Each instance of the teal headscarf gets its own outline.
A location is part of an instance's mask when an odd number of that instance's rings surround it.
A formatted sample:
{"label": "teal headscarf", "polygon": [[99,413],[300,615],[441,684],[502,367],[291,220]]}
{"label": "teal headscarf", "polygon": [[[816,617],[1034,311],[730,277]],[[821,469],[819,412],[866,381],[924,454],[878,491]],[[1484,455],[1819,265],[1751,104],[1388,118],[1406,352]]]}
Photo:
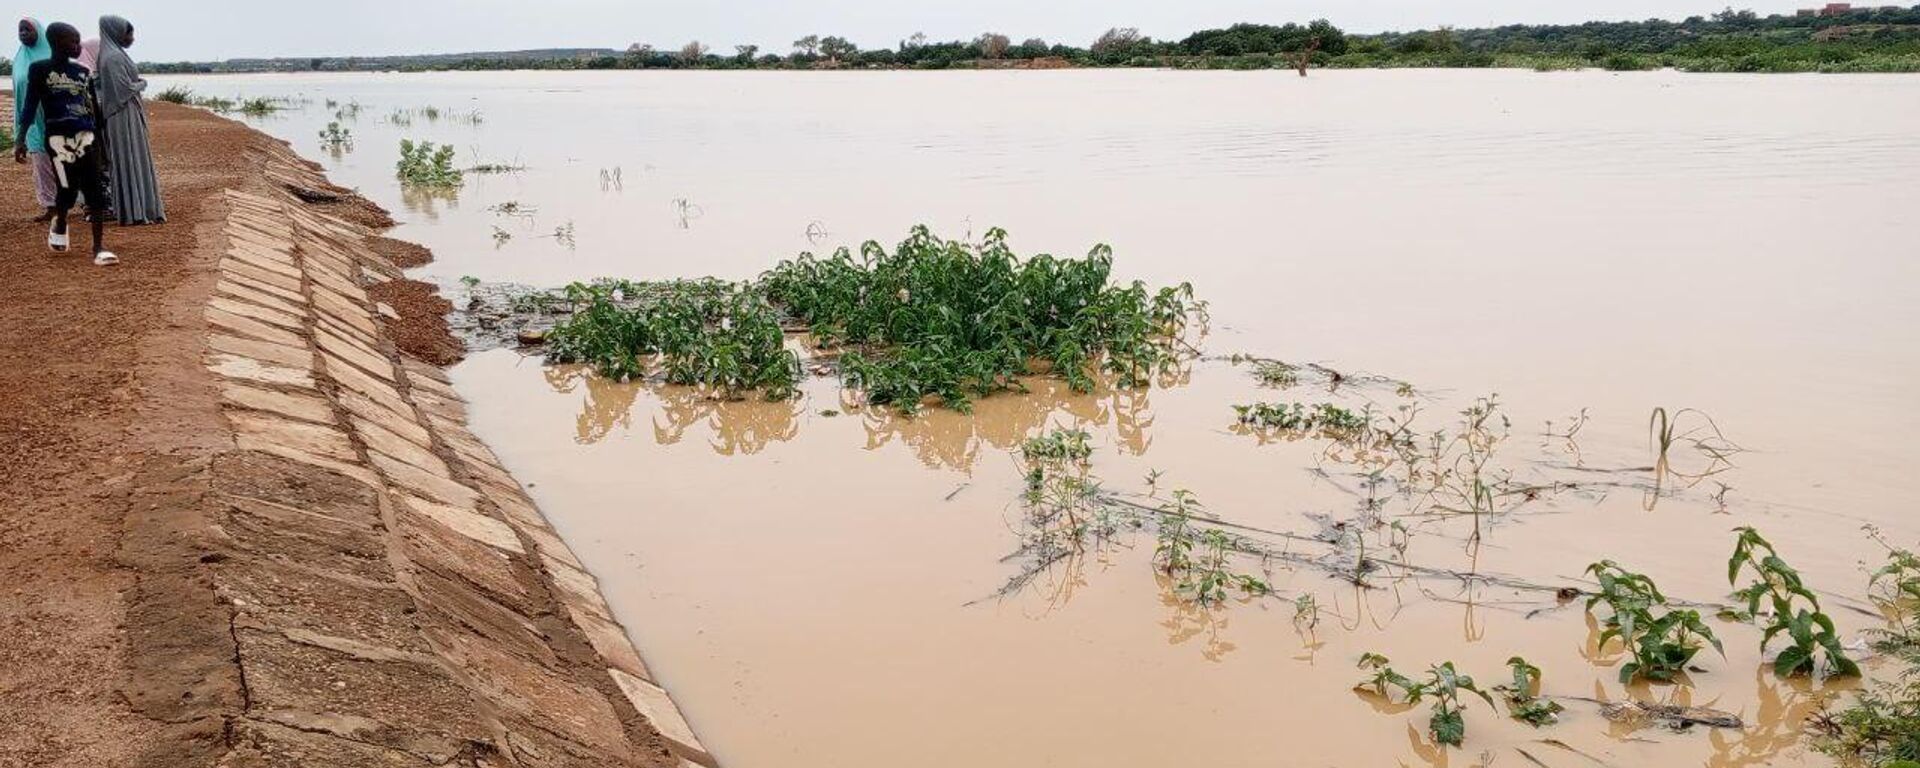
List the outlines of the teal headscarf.
{"label": "teal headscarf", "polygon": [[[33,64],[51,58],[52,52],[45,26],[30,17],[21,20],[30,23],[40,32],[36,46],[21,46],[12,61],[13,90],[16,114],[14,121],[15,126],[20,125],[27,87],[28,68]],[[30,153],[47,153],[43,116],[36,115],[25,136],[20,139]]]}

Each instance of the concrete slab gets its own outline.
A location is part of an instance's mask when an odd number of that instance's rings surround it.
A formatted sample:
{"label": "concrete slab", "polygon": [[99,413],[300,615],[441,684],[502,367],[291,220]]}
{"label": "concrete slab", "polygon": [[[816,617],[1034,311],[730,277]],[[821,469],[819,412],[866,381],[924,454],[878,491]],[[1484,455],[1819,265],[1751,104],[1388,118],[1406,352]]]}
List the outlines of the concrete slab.
{"label": "concrete slab", "polygon": [[[472,748],[471,744],[489,742],[491,734],[465,687],[439,667],[411,663],[369,661],[338,651],[295,642],[276,632],[243,628],[235,632],[250,697],[249,713],[307,731],[333,733],[342,737],[425,756],[437,764],[449,764]],[[392,691],[407,691],[406,696],[393,696]]]}
{"label": "concrete slab", "polygon": [[212,333],[208,335],[210,347],[214,350],[241,357],[255,358],[282,366],[310,371],[314,364],[312,351],[303,346],[293,347],[220,333]]}
{"label": "concrete slab", "polygon": [[207,366],[209,370],[223,377],[264,384],[298,387],[312,389],[315,385],[310,371],[265,363],[255,359],[222,353],[216,353],[209,356]]}
{"label": "concrete slab", "polygon": [[713,758],[700,742],[675,704],[659,686],[618,669],[608,669],[609,674],[637,711],[651,723],[673,746],[680,756],[705,764],[712,764]]}
{"label": "concrete slab", "polygon": [[276,310],[285,314],[303,317],[307,314],[303,301],[292,301],[280,296],[243,285],[227,277],[223,277],[215,287],[218,293],[236,300],[247,302]]}
{"label": "concrete slab", "polygon": [[248,386],[233,382],[222,384],[222,399],[231,406],[269,412],[288,417],[329,425],[335,422],[332,405],[325,399],[317,396]]}
{"label": "concrete slab", "polygon": [[409,408],[406,416],[394,411],[350,390],[343,390],[338,393],[338,402],[354,415],[374,423],[418,445],[431,445],[430,436],[426,429],[413,421]]}
{"label": "concrete slab", "polygon": [[638,655],[624,629],[608,619],[591,614],[573,606],[568,606],[570,617],[589,641],[589,645],[612,667],[646,680],[652,681],[652,676]]}
{"label": "concrete slab", "polygon": [[269,294],[294,304],[304,307],[307,303],[306,296],[297,289],[293,290],[263,282],[230,271],[222,273],[221,278],[223,282],[230,282]]}
{"label": "concrete slab", "polygon": [[204,312],[209,323],[236,335],[252,337],[284,346],[297,347],[304,346],[301,337],[294,332],[253,319],[234,314],[217,307],[210,306]]}
{"label": "concrete slab", "polygon": [[356,462],[360,457],[344,432],[334,427],[288,419],[265,413],[252,411],[231,411],[226,414],[238,434],[342,462]]}
{"label": "concrete slab", "polygon": [[381,428],[369,421],[355,418],[353,422],[355,432],[371,449],[440,477],[451,477],[449,469],[443,461],[428,450],[418,446],[394,433]]}
{"label": "concrete slab", "polygon": [[377,453],[369,454],[375,466],[393,485],[406,491],[430,500],[464,509],[474,509],[478,496],[476,491],[446,478],[436,476],[427,471]]}
{"label": "concrete slab", "polygon": [[257,304],[244,302],[224,296],[216,296],[208,300],[208,306],[239,316],[264,322],[289,331],[298,332],[305,328],[303,317]]}
{"label": "concrete slab", "polygon": [[230,257],[222,257],[220,264],[222,271],[230,275],[235,275],[291,292],[298,292],[303,288],[300,280],[259,268],[247,262]]}

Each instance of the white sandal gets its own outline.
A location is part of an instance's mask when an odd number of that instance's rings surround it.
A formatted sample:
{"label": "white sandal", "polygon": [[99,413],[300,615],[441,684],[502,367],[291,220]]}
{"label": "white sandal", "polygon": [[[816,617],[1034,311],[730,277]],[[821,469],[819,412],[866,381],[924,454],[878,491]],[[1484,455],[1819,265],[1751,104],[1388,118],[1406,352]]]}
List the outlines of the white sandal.
{"label": "white sandal", "polygon": [[120,263],[119,257],[115,254],[109,251],[103,251],[95,255],[94,260],[94,264],[98,266],[112,266]]}
{"label": "white sandal", "polygon": [[57,233],[50,227],[47,242],[49,249],[57,253],[63,253],[69,250],[70,243],[70,233]]}

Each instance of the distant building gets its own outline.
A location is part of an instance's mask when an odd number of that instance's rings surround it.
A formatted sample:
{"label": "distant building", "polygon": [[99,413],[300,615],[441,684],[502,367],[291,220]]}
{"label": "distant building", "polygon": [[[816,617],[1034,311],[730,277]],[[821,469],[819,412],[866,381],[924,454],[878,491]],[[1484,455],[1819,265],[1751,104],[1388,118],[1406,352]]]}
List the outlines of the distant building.
{"label": "distant building", "polygon": [[1847,14],[1852,12],[1853,8],[1850,3],[1828,3],[1819,11],[1819,15],[1824,16],[1837,16]]}

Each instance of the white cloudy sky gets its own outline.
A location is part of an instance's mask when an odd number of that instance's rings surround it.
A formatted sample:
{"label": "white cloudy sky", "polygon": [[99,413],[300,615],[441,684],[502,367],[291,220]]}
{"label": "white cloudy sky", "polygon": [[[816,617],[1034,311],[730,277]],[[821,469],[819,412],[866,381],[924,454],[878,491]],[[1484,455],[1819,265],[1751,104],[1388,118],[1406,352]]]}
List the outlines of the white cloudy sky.
{"label": "white cloudy sky", "polygon": [[[636,40],[673,48],[695,38],[721,51],[746,42],[784,53],[792,40],[809,33],[840,34],[865,47],[889,46],[919,30],[936,39],[964,39],[990,29],[1021,39],[1034,36],[1084,45],[1109,26],[1133,26],[1154,37],[1182,37],[1192,30],[1242,21],[1280,22],[1324,17],[1351,31],[1375,31],[1430,27],[1683,17],[1715,11],[1725,0],[1156,0],[546,0],[27,0],[12,5],[49,21],[65,20],[90,32],[100,13],[117,13],[134,21],[140,38],[134,54],[146,60],[219,59],[234,57],[445,52],[556,47],[623,47]],[[1795,0],[1756,0],[1738,5],[1764,13],[1791,11]]]}

